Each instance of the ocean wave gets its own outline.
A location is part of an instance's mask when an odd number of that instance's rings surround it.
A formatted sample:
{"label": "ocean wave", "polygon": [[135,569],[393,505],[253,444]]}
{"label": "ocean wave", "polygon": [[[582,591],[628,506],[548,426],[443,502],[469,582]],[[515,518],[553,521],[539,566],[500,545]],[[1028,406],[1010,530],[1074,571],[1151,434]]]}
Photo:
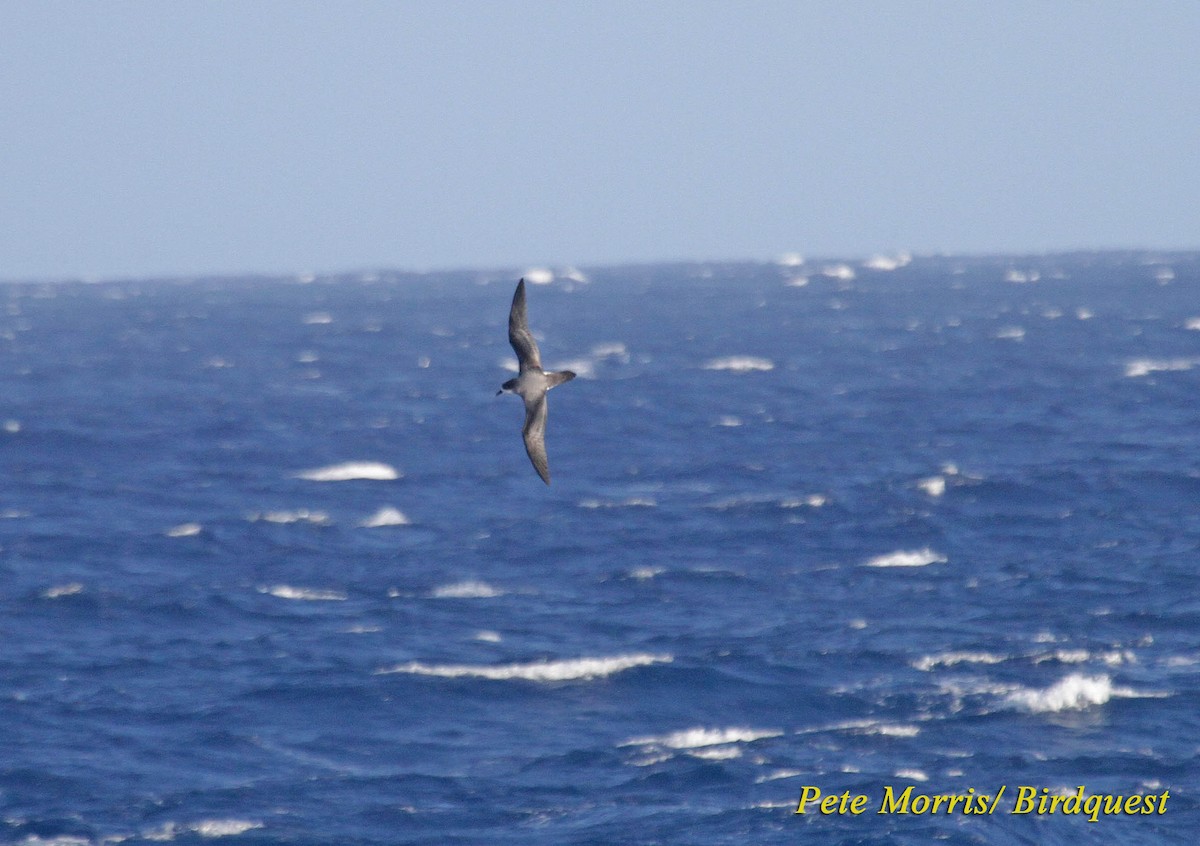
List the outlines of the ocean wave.
{"label": "ocean wave", "polygon": [[67,596],[78,595],[84,591],[84,584],[77,582],[74,582],[65,584],[53,586],[42,592],[42,598],[55,599]]}
{"label": "ocean wave", "polygon": [[1110,677],[1106,675],[1087,675],[1073,673],[1045,688],[1020,688],[1007,694],[1005,700],[1007,704],[1031,713],[1050,713],[1074,710],[1082,710],[1106,703],[1115,697],[1128,698],[1151,696],[1156,694],[1143,694],[1128,688],[1114,686]]}
{"label": "ocean wave", "polygon": [[876,255],[864,262],[862,266],[867,269],[883,272],[889,272],[907,266],[912,260],[912,255],[907,252],[902,252],[894,256]]}
{"label": "ocean wave", "polygon": [[939,666],[953,666],[959,664],[982,664],[989,665],[996,664],[1009,660],[1010,656],[1000,655],[989,652],[978,652],[959,651],[941,653],[921,657],[911,664],[916,669],[927,672]]}
{"label": "ocean wave", "polygon": [[324,526],[330,525],[332,521],[329,515],[322,511],[312,511],[302,508],[293,510],[279,510],[267,512],[253,512],[246,517],[251,522],[266,522],[285,525],[303,522]]}
{"label": "ocean wave", "polygon": [[593,498],[584,499],[579,502],[579,507],[591,509],[610,508],[643,507],[656,507],[657,503],[653,498],[645,497],[630,497],[623,500],[604,500]]}
{"label": "ocean wave", "polygon": [[697,727],[674,732],[664,735],[635,738],[623,742],[618,746],[652,746],[673,749],[690,749],[739,743],[747,743],[762,739],[781,736],[783,732],[777,729],[756,729],[747,727],[713,728]]}
{"label": "ocean wave", "polygon": [[344,601],[348,598],[346,593],[337,590],[302,588],[286,585],[260,586],[258,592],[279,598],[300,601]]}
{"label": "ocean wave", "polygon": [[919,550],[911,551],[897,551],[874,557],[865,562],[865,566],[880,568],[903,567],[916,567],[925,566],[936,563],[947,563],[947,558],[928,547]]}
{"label": "ocean wave", "polygon": [[504,591],[499,590],[484,582],[471,580],[437,587],[431,592],[431,596],[438,598],[490,598],[504,595]]}
{"label": "ocean wave", "polygon": [[798,730],[796,734],[808,734],[828,732],[851,732],[855,734],[903,738],[914,737],[920,734],[920,727],[909,724],[893,723],[877,719],[865,718],[865,719],[842,721],[832,724],[806,729]]}
{"label": "ocean wave", "polygon": [[774,362],[767,358],[745,355],[735,355],[710,359],[702,365],[703,369],[718,371],[730,371],[740,373],[745,373],[759,371],[763,372],[773,370],[775,366]]}
{"label": "ocean wave", "polygon": [[386,506],[379,509],[375,513],[358,524],[359,528],[376,528],[407,525],[411,523],[408,517],[401,511],[391,506]]}
{"label": "ocean wave", "polygon": [[303,471],[295,474],[295,478],[319,482],[330,482],[356,480],[375,480],[388,481],[400,478],[401,474],[393,467],[385,463],[372,461],[351,461]]}
{"label": "ocean wave", "polygon": [[377,670],[376,674],[404,673],[451,678],[471,677],[493,680],[521,680],[541,682],[588,680],[605,677],[632,668],[660,663],[669,663],[674,660],[672,655],[634,654],[601,658],[582,658],[499,665],[431,665],[415,662]]}
{"label": "ocean wave", "polygon": [[175,538],[198,536],[202,530],[201,524],[193,522],[189,522],[174,526],[166,530],[164,534],[168,537]]}
{"label": "ocean wave", "polygon": [[1125,376],[1129,378],[1137,378],[1146,376],[1152,373],[1159,372],[1187,371],[1192,369],[1200,362],[1199,358],[1184,358],[1162,359],[1141,358],[1128,361],[1125,367]]}

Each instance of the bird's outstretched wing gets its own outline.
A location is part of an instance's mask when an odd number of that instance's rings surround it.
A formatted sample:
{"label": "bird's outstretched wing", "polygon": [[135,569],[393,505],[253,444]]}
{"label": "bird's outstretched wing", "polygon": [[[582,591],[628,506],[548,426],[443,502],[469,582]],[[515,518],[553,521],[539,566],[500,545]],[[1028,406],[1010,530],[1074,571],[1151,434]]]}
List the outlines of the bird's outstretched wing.
{"label": "bird's outstretched wing", "polygon": [[509,340],[518,358],[519,370],[522,374],[531,369],[541,369],[540,354],[536,343],[528,328],[526,307],[525,284],[523,277],[517,286],[513,299],[509,319]]}
{"label": "bird's outstretched wing", "polygon": [[550,477],[548,465],[548,458],[545,446],[545,432],[547,417],[547,398],[543,392],[539,397],[526,399],[526,415],[523,431],[523,438],[527,453],[536,471],[546,484],[550,485]]}

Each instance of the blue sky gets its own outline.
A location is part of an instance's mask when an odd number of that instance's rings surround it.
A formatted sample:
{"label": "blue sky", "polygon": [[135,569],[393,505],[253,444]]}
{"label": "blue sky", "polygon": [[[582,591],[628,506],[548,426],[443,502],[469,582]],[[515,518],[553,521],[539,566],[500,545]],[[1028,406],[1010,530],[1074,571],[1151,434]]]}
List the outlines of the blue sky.
{"label": "blue sky", "polygon": [[538,264],[588,265],[680,259],[770,259],[785,253],[850,258],[897,251],[973,253],[1140,247],[1200,248],[1199,3],[879,0],[875,2],[544,2],[43,2],[0,0],[0,173],[0,279],[88,278],[519,266]]}

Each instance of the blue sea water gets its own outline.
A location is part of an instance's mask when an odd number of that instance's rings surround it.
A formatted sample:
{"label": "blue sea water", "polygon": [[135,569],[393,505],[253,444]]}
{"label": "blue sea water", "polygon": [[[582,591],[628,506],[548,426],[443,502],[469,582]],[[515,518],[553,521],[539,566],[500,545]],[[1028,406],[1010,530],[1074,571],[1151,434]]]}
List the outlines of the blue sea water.
{"label": "blue sea water", "polygon": [[[581,377],[551,393],[548,442],[553,486],[538,480],[520,445],[521,403],[493,394],[513,364],[504,329],[516,274],[475,272],[0,285],[0,841],[24,844],[799,844],[1191,843],[1200,825],[1200,589],[1200,254],[1099,253],[1049,256],[641,266],[536,274],[528,309],[547,367],[572,367]],[[1089,795],[1170,794],[1162,814],[1100,817],[1010,814],[1020,785],[1069,796],[1082,784]],[[915,794],[1005,794],[995,813],[877,814],[883,794],[912,786]],[[795,813],[803,787],[870,797],[864,814]]]}

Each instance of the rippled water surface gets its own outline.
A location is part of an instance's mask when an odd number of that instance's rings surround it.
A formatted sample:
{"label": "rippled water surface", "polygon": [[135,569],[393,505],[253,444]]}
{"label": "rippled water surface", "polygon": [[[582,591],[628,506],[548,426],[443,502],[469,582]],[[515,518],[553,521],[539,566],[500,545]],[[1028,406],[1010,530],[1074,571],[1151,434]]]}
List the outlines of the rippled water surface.
{"label": "rippled water surface", "polygon": [[[521,404],[493,394],[514,362],[504,334],[515,273],[4,285],[0,299],[0,842],[78,846],[106,843],[397,844],[1190,843],[1200,823],[1200,589],[1200,255],[1084,254],[1045,257],[636,267],[536,274],[528,305],[546,366],[580,373],[549,397],[550,488],[538,480],[520,445]],[[1009,814],[1020,785],[1062,793],[1171,795],[1164,813],[1100,818]],[[931,794],[1009,793],[994,814],[876,814],[885,788]],[[866,815],[794,814],[804,786],[871,797]]]}

